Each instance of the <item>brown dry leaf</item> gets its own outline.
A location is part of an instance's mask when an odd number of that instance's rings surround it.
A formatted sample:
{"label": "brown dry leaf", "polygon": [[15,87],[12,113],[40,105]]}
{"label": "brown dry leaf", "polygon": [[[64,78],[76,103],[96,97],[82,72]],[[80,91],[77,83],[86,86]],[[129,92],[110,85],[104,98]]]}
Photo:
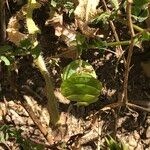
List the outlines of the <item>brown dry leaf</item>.
{"label": "brown dry leaf", "polygon": [[64,40],[68,47],[73,46],[69,44],[71,43],[71,41],[75,40],[76,34],[76,32],[69,27],[69,24],[68,26],[64,25],[63,24],[63,16],[62,14],[58,14],[56,11],[53,16],[54,17],[50,16],[50,18],[46,21],[45,25],[46,25],[50,24],[54,26],[55,30],[55,35],[60,37],[60,35],[63,40]]}
{"label": "brown dry leaf", "polygon": [[7,109],[5,104],[1,102],[0,103],[0,121],[3,120],[3,116],[5,116],[7,112]]}
{"label": "brown dry leaf", "polygon": [[99,0],[93,0],[95,1],[87,0],[78,0],[79,2],[79,4],[76,8],[74,14],[75,12],[75,16],[77,19],[81,19],[83,21],[87,21],[87,22],[91,20],[96,13],[97,15],[97,11],[96,7],[98,6],[99,2]]}
{"label": "brown dry leaf", "polygon": [[19,45],[20,41],[25,39],[29,36],[26,34],[22,34],[24,33],[19,32],[20,27],[19,20],[21,20],[25,18],[26,10],[26,6],[27,5],[23,6],[21,10],[16,13],[16,15],[11,17],[8,23],[8,26],[6,30],[8,35],[9,40],[14,43],[14,44]]}
{"label": "brown dry leaf", "polygon": [[96,32],[96,29],[92,28],[91,29],[88,25],[88,21],[89,23],[91,19],[97,14],[98,10],[95,8],[98,6],[99,2],[99,0],[93,0],[95,1],[87,0],[77,0],[79,1],[79,5],[76,8],[74,14],[75,14],[75,18],[77,27],[79,27],[83,34],[84,34],[91,37],[92,35],[93,37]]}
{"label": "brown dry leaf", "polygon": [[53,12],[53,10],[50,14],[49,18],[48,19],[45,23],[45,25],[50,25],[48,24],[54,25],[55,28],[55,25],[59,23],[61,26],[63,23],[63,14],[58,14],[57,12]]}
{"label": "brown dry leaf", "polygon": [[[55,35],[59,37],[61,37],[62,40],[67,44],[68,48],[68,50],[63,51],[63,54],[65,55],[61,55],[61,56],[69,58],[75,58],[76,56],[75,50],[74,52],[72,49],[74,49],[76,45],[73,41],[75,40],[76,36],[76,31],[72,29],[73,27],[68,26],[70,25],[64,25],[63,22],[63,16],[62,14],[58,14],[56,11],[55,14],[54,12],[52,17],[52,13],[50,17],[46,22],[45,25],[53,25],[53,26],[55,29]],[[67,53],[64,51],[68,51]],[[71,48],[72,51],[70,51]]]}
{"label": "brown dry leaf", "polygon": [[15,44],[15,45],[19,45],[19,44],[21,40],[25,40],[27,37],[28,36],[18,31],[14,31],[16,30],[9,28],[11,29],[7,29],[8,36],[9,40]]}

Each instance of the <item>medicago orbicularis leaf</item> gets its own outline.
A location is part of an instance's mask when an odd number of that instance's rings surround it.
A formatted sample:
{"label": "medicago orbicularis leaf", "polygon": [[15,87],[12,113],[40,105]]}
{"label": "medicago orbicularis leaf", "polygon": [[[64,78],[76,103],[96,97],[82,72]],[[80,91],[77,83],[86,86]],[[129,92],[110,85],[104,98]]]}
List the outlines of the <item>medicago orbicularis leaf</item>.
{"label": "medicago orbicularis leaf", "polygon": [[64,70],[62,77],[63,77],[63,81],[61,85],[61,91],[64,96],[68,99],[72,101],[76,101],[78,103],[76,104],[81,104],[88,105],[97,101],[100,94],[101,93],[102,85],[96,78],[96,74],[92,66],[88,63],[84,61],[80,60],[76,60],[76,61],[71,62]]}

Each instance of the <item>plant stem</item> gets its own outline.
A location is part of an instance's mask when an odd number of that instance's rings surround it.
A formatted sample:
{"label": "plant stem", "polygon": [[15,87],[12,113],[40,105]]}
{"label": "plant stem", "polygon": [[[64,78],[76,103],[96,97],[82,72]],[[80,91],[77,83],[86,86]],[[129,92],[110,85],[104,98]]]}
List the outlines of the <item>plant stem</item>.
{"label": "plant stem", "polygon": [[52,125],[56,125],[59,119],[59,112],[58,110],[56,97],[55,97],[52,83],[50,75],[45,65],[44,59],[43,59],[41,55],[34,61],[34,62],[40,71],[43,76],[45,80],[46,85],[45,90],[46,88],[46,95],[48,100],[47,105],[48,111],[50,115],[50,121]]}
{"label": "plant stem", "polygon": [[[59,119],[59,112],[57,106],[57,102],[56,98],[54,94],[54,92],[50,75],[47,69],[43,58],[42,55],[39,55],[37,59],[34,62],[35,64],[38,68],[43,76],[44,80],[45,78],[46,88],[46,94],[48,102],[47,103],[48,107],[48,111],[50,115],[50,123],[54,126],[58,123]],[[28,0],[28,6],[26,18],[28,30],[31,36],[32,41],[34,46],[33,48],[37,46],[38,44],[38,42],[36,38],[37,34],[39,31],[38,27],[36,26],[32,18],[32,14],[34,9],[40,7],[38,3],[34,0]]]}
{"label": "plant stem", "polygon": [[[113,21],[110,20],[109,23],[112,30],[114,34],[114,36],[117,42],[121,41],[119,39],[119,38],[118,34],[117,34],[115,25],[114,25]],[[110,12],[110,11],[107,7],[106,1],[104,0],[102,0],[102,1],[104,5],[105,11]],[[123,52],[123,50],[121,45],[118,45],[118,48],[120,49],[121,55]]]}
{"label": "plant stem", "polygon": [[123,41],[113,42],[107,43],[107,46],[110,47],[121,45],[129,45],[131,41],[129,40],[127,41]]}
{"label": "plant stem", "polygon": [[144,29],[134,24],[132,25],[135,30],[140,32],[144,32]]}
{"label": "plant stem", "polygon": [[[132,25],[135,30],[139,32],[144,32],[144,29],[134,24]],[[125,25],[128,25],[128,22],[122,19],[117,19],[119,22]]]}
{"label": "plant stem", "polygon": [[127,9],[126,7],[127,11],[126,9],[127,13],[127,16],[128,24],[131,36],[131,42],[129,47],[127,59],[126,64],[124,76],[123,92],[122,96],[122,100],[125,104],[128,103],[128,91],[127,89],[128,85],[128,81],[130,69],[131,58],[133,53],[134,41],[134,37],[135,35],[132,22],[131,13],[131,9],[133,1],[132,0],[128,0],[127,3]]}
{"label": "plant stem", "polygon": [[0,0],[0,44],[4,43],[6,39],[6,28],[5,15],[5,0]]}

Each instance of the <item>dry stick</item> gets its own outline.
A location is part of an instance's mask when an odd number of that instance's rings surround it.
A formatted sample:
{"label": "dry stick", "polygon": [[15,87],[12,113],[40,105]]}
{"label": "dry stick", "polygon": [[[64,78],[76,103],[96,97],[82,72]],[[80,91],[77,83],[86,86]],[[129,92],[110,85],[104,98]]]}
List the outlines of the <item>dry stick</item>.
{"label": "dry stick", "polygon": [[127,9],[126,7],[127,14],[128,24],[131,35],[131,42],[129,47],[127,59],[126,64],[124,78],[123,88],[122,99],[123,102],[126,103],[128,102],[128,93],[127,88],[128,84],[128,80],[130,68],[131,59],[133,51],[134,43],[134,35],[135,37],[132,21],[131,14],[132,0],[128,0],[127,3]]}
{"label": "dry stick", "polygon": [[[49,143],[50,144],[52,144],[53,140],[52,141],[52,137],[48,132],[47,128],[44,127],[39,120],[32,109],[26,101],[31,98],[26,95],[24,95],[23,98],[24,100],[19,100],[21,101],[23,106],[28,113],[31,118],[41,132]],[[21,99],[22,96],[20,96],[19,99]]]}
{"label": "dry stick", "polygon": [[4,43],[6,39],[6,28],[5,15],[5,0],[0,0],[0,44]]}
{"label": "dry stick", "polygon": [[11,150],[11,149],[5,142],[1,142],[0,140],[0,144],[1,148],[4,148],[6,150]]}
{"label": "dry stick", "polygon": [[134,108],[138,108],[136,109],[147,112],[150,112],[150,108],[148,107],[149,108],[145,108],[141,106],[131,103],[127,103],[126,102],[127,106]]}
{"label": "dry stick", "polygon": [[116,103],[112,103],[105,106],[95,113],[94,116],[105,111],[113,109],[124,106],[126,106],[126,105],[133,108],[137,108],[138,110],[147,111],[145,112],[150,112],[150,108],[145,108],[141,106],[137,105],[133,103],[130,103],[126,102],[128,103],[120,102],[114,102]]}
{"label": "dry stick", "polygon": [[[6,20],[5,15],[5,1],[4,0],[0,0],[0,45],[4,43],[6,39],[6,21],[5,18]],[[1,69],[2,67],[0,62],[0,64],[0,71],[1,73]]]}
{"label": "dry stick", "polygon": [[[119,56],[116,64],[115,73],[115,79],[117,76],[119,62],[122,56],[123,52],[122,46],[120,45],[119,45],[116,47],[120,50],[121,54],[121,56],[119,53],[118,57]],[[119,37],[116,31],[115,25],[114,25],[113,21],[110,20],[109,23],[112,30],[114,34],[114,36],[116,40],[116,42],[120,42]],[[111,111],[113,112],[115,119],[114,117],[115,122],[114,126],[115,128],[114,129],[113,136],[116,140],[117,125],[116,127],[118,119],[117,114],[115,114],[113,110]],[[106,11],[109,12],[110,12],[110,11],[107,6],[106,3],[106,1],[104,0],[102,0],[103,3]],[[120,100],[121,99],[118,99],[118,103]],[[125,59],[123,56],[124,60],[125,60]],[[117,84],[116,84],[117,86],[119,85]]]}
{"label": "dry stick", "polygon": [[[112,30],[114,34],[116,41],[119,42],[120,41],[118,35],[116,31],[115,25],[114,25],[113,21],[110,20],[109,23]],[[109,12],[109,11],[106,4],[105,0],[102,0],[103,3],[106,11]],[[122,52],[123,52],[122,47],[121,45],[118,45],[118,47],[121,51]]]}

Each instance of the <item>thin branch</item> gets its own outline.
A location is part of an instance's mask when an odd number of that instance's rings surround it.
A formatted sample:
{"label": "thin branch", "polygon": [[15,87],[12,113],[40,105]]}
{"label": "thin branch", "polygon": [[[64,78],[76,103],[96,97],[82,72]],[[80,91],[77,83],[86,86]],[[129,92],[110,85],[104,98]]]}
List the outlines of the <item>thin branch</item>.
{"label": "thin branch", "polygon": [[[132,24],[134,29],[135,30],[139,32],[143,32],[147,29],[144,29],[134,24]],[[121,24],[125,25],[128,25],[127,21],[119,18],[119,20],[117,17],[117,22],[118,20]]]}
{"label": "thin branch", "polygon": [[5,15],[5,0],[0,0],[0,44],[4,43],[6,39],[6,21],[5,18],[6,20]]}
{"label": "thin branch", "polygon": [[145,111],[146,112],[150,112],[150,108],[146,108],[135,104],[133,103],[127,103],[126,102],[127,106],[138,109],[139,110]]}
{"label": "thin branch", "polygon": [[[110,20],[109,23],[112,30],[114,34],[114,36],[117,42],[121,41],[119,39],[119,38],[118,34],[117,34],[115,26],[113,22],[113,21]],[[104,7],[107,12],[109,12],[109,8],[108,10],[107,5],[105,1],[106,0],[102,0]],[[123,50],[121,45],[118,45],[118,47],[123,54]]]}
{"label": "thin branch", "polygon": [[51,139],[53,139],[51,135],[48,133],[48,129],[44,127],[40,121],[37,117],[32,109],[26,101],[31,98],[26,95],[24,95],[23,98],[25,100],[19,100],[21,101],[23,106],[28,113],[31,118],[35,124],[44,136],[49,143],[50,144],[52,144],[53,140]]}
{"label": "thin branch", "polygon": [[11,148],[4,142],[0,142],[1,149],[2,148],[4,148],[6,150],[11,150]]}
{"label": "thin branch", "polygon": [[128,24],[131,36],[131,42],[129,47],[127,59],[126,64],[125,70],[124,77],[123,89],[122,98],[121,100],[125,103],[129,102],[128,101],[128,91],[127,89],[128,85],[128,81],[130,69],[131,58],[133,53],[134,41],[134,37],[135,35],[132,22],[131,14],[132,0],[128,0],[127,2],[127,6],[126,10],[127,12],[127,16]]}

